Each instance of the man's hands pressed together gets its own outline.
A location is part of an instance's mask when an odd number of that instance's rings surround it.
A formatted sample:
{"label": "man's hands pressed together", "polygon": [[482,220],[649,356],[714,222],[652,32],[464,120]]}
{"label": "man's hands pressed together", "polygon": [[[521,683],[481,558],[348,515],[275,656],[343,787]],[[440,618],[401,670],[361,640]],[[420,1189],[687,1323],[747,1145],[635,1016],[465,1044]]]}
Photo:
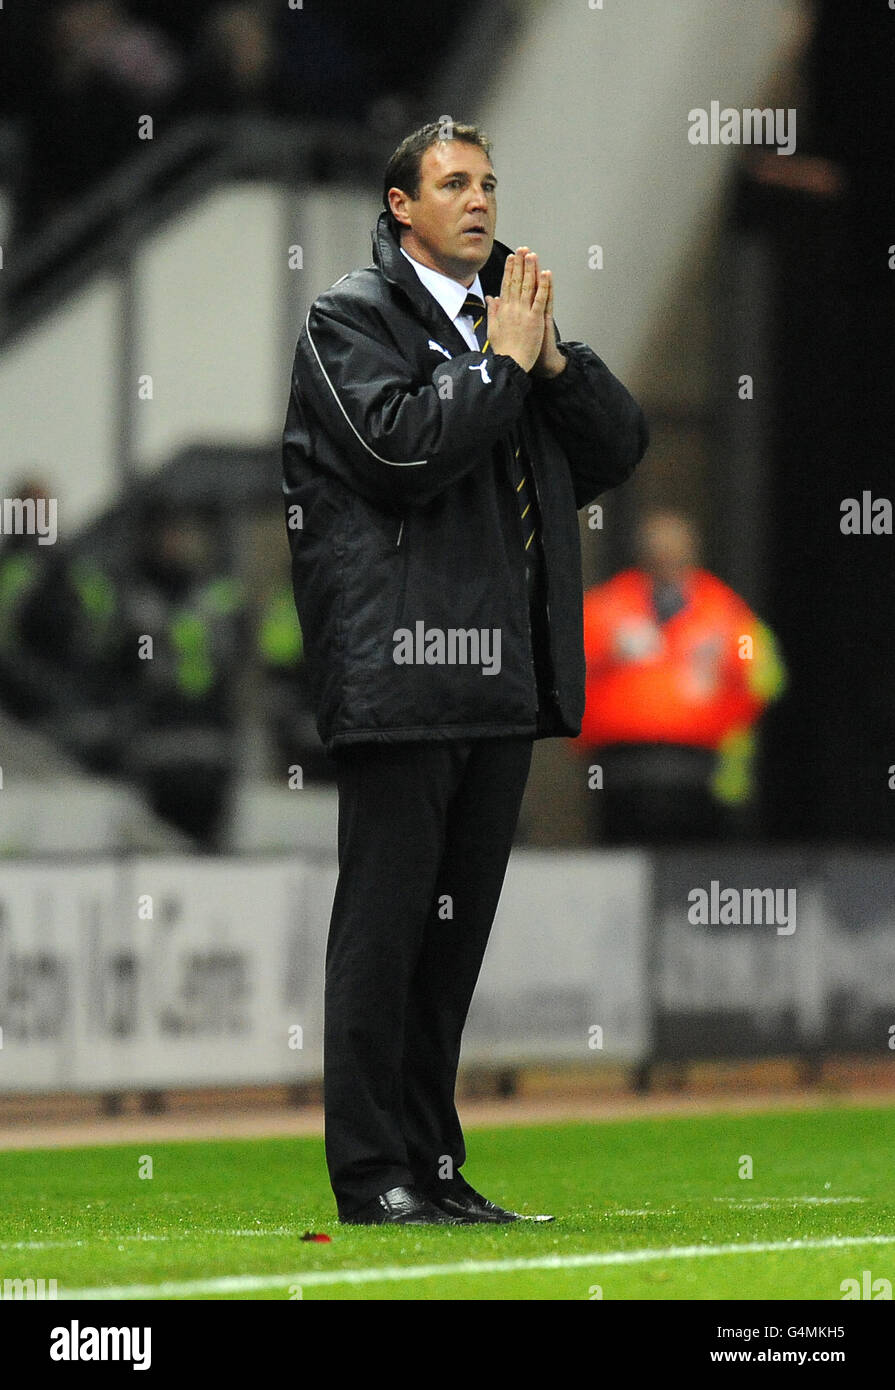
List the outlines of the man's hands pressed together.
{"label": "man's hands pressed together", "polygon": [[486,296],[488,311],[488,334],[493,352],[512,357],[525,370],[539,376],[554,377],[565,369],[566,359],[557,349],[553,318],[553,279],[550,270],[539,272],[537,255],[523,245],[507,258],[499,297]]}

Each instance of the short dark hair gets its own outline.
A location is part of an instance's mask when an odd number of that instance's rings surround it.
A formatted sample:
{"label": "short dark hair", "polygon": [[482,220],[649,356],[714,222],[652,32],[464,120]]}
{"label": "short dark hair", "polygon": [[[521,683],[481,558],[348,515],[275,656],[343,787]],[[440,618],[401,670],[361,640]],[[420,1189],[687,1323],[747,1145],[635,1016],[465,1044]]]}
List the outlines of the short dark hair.
{"label": "short dark hair", "polygon": [[391,187],[398,187],[414,200],[419,197],[422,157],[427,149],[439,142],[453,140],[478,146],[490,158],[491,142],[480,128],[472,124],[456,122],[446,115],[437,120],[428,122],[407,136],[392,154],[385,169],[383,187],[383,205],[387,214],[388,224],[395,236],[400,240],[402,225],[397,222],[389,206],[388,194]]}

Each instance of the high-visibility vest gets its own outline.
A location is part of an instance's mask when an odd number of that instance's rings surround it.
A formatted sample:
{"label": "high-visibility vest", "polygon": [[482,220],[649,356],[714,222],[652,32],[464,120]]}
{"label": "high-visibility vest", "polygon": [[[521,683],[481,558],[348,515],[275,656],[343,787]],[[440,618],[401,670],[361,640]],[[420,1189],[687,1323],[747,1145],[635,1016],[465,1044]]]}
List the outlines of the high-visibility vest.
{"label": "high-visibility vest", "polygon": [[584,641],[587,670],[585,711],[579,743],[588,747],[624,743],[669,743],[719,749],[727,734],[749,728],[770,700],[777,698],[785,687],[785,671],[772,633],[728,586],[705,570],[691,569],[682,585],[686,605],[665,623],[659,622],[653,607],[651,578],[642,571],[633,568],[586,592],[584,603]]}
{"label": "high-visibility vest", "polygon": [[73,562],[69,571],[69,581],[78,601],[78,615],[80,619],[78,637],[86,642],[89,656],[97,657],[107,648],[109,641],[116,635],[119,605],[116,587],[108,573],[90,558],[83,556]]}
{"label": "high-visibility vest", "polygon": [[168,627],[168,635],[174,659],[174,673],[179,692],[190,699],[200,699],[212,689],[218,674],[215,653],[215,627],[223,619],[230,620],[237,612],[244,601],[243,588],[239,581],[224,577],[210,581],[173,612]]}
{"label": "high-visibility vest", "polygon": [[19,639],[18,624],[24,604],[33,592],[43,573],[42,568],[34,554],[19,549],[0,558],[0,650],[10,651],[16,647]]}
{"label": "high-visibility vest", "polygon": [[262,609],[258,631],[258,649],[262,660],[267,666],[288,669],[297,665],[303,659],[303,636],[295,606],[291,585],[287,582],[272,591]]}

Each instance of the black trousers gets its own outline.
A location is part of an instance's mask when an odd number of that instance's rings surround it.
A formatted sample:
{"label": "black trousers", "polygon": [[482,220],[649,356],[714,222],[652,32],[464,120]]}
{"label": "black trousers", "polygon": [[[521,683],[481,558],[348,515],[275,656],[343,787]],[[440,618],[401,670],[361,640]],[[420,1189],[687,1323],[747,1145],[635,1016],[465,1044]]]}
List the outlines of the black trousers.
{"label": "black trousers", "polygon": [[[334,753],[339,799],[339,872],[328,936],[325,979],[324,1092],[327,1165],[340,1216],[348,1217],[376,1195],[398,1185],[430,1188],[458,1173],[467,1155],[454,1097],[462,1033],[499,900],[531,762],[532,738],[506,738],[360,745]],[[550,689],[542,571],[535,565],[530,583],[533,647],[541,707]]]}
{"label": "black trousers", "polygon": [[717,759],[714,751],[693,746],[659,745],[612,745],[594,750],[595,760],[603,766],[605,788],[591,797],[593,839],[608,845],[654,844],[663,845],[717,841],[723,829],[722,809],[711,793],[710,783]]}

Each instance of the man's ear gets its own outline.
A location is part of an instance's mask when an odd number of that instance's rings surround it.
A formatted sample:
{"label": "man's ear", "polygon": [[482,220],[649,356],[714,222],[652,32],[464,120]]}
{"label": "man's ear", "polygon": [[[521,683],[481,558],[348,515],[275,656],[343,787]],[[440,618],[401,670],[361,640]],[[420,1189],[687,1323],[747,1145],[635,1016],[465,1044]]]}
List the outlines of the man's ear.
{"label": "man's ear", "polygon": [[407,204],[410,200],[405,192],[395,186],[389,190],[388,195],[390,209],[397,222],[403,227],[409,228],[411,224],[407,208]]}

